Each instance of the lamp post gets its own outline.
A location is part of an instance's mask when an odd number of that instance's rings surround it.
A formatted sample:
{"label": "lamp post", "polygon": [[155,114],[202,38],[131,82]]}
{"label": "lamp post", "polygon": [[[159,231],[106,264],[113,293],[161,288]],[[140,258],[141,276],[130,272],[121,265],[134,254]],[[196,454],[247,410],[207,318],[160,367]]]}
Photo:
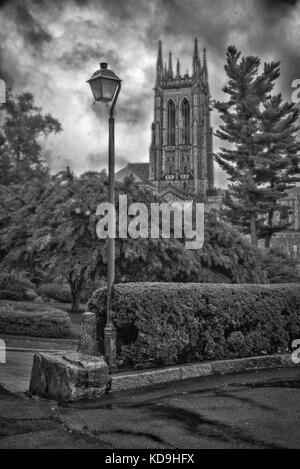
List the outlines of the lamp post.
{"label": "lamp post", "polygon": [[[99,101],[105,103],[112,102],[110,109],[109,122],[109,147],[108,156],[109,160],[108,169],[108,198],[110,203],[115,205],[114,188],[115,147],[114,144],[114,110],[121,86],[121,80],[116,76],[112,70],[108,69],[107,63],[100,63],[100,69],[96,71],[88,81],[92,91],[95,101]],[[115,273],[115,239],[108,237],[107,284],[107,317],[104,335],[104,358],[112,371],[116,366],[116,332],[112,320],[111,309],[112,295]]]}

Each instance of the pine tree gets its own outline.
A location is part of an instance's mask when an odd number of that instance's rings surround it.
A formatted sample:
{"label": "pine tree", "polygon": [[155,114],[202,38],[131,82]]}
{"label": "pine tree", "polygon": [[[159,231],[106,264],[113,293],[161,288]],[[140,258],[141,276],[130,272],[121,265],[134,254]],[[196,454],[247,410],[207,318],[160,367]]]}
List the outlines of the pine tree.
{"label": "pine tree", "polygon": [[268,205],[268,209],[266,215],[260,220],[258,228],[258,236],[265,239],[265,246],[269,248],[271,240],[273,234],[287,227],[289,223],[284,223],[284,217],[282,212],[285,207],[280,204],[281,199],[288,194],[286,191],[294,186],[296,182],[300,180],[299,176],[300,170],[299,166],[300,156],[300,142],[297,138],[299,113],[298,109],[294,103],[284,103],[281,94],[270,97],[264,105],[261,116],[261,131],[257,138],[257,140],[262,147],[261,154],[262,164],[256,169],[257,179],[264,187],[264,200]]}
{"label": "pine tree", "polygon": [[225,201],[224,215],[231,223],[237,226],[245,233],[250,233],[252,245],[257,245],[257,221],[269,210],[269,203],[265,196],[265,190],[256,170],[266,163],[262,156],[264,144],[257,137],[262,133],[262,106],[270,99],[275,80],[279,77],[279,62],[265,63],[262,72],[260,72],[260,59],[254,56],[242,57],[240,53],[234,46],[230,46],[227,51],[225,70],[228,77],[228,84],[222,89],[230,98],[225,102],[215,101],[215,108],[219,111],[222,122],[215,135],[226,143],[226,147],[221,147],[219,152],[215,157],[221,168],[227,172],[230,183]]}

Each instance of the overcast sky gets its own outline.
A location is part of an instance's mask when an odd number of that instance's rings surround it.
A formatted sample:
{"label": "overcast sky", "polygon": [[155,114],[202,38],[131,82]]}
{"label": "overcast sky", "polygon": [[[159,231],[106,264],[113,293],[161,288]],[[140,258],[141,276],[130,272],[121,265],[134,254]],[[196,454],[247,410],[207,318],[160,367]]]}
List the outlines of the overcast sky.
{"label": "overcast sky", "polygon": [[[174,60],[180,56],[183,72],[187,68],[191,71],[194,36],[198,38],[200,48],[207,47],[211,94],[213,98],[222,98],[222,87],[226,81],[223,70],[227,45],[235,44],[244,54],[259,55],[263,61],[280,60],[282,73],[279,88],[289,100],[291,93],[291,82],[300,76],[300,4],[295,0],[107,0],[74,1],[0,0],[0,78],[4,78],[15,93],[30,91],[34,94],[37,104],[60,120],[64,129],[63,133],[49,138],[46,144],[46,158],[53,171],[59,171],[69,165],[78,173],[89,170],[98,170],[106,167],[107,155],[107,127],[105,106],[99,103],[94,106],[90,90],[86,81],[99,65],[99,61],[107,61],[109,65],[123,81],[117,107],[116,142],[116,163],[118,169],[128,162],[147,162],[150,142],[150,128],[153,115],[153,91],[158,39],[162,39],[164,59],[172,48]],[[216,173],[216,184],[223,187],[226,179],[217,168]],[[217,116],[213,115],[213,126],[218,124]],[[218,148],[218,141],[214,138],[214,147]]]}

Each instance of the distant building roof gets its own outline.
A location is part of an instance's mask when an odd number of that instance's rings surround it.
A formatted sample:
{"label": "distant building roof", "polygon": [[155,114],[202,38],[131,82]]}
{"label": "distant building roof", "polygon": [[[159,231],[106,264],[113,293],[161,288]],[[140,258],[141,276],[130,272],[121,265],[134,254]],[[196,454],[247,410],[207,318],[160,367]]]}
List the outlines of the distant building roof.
{"label": "distant building roof", "polygon": [[300,186],[296,186],[296,187],[289,189],[288,192],[289,195],[300,195]]}
{"label": "distant building roof", "polygon": [[148,182],[149,176],[149,163],[128,163],[125,167],[120,170],[115,174],[115,178],[117,182],[122,182],[127,177],[132,177],[138,181],[136,182]]}

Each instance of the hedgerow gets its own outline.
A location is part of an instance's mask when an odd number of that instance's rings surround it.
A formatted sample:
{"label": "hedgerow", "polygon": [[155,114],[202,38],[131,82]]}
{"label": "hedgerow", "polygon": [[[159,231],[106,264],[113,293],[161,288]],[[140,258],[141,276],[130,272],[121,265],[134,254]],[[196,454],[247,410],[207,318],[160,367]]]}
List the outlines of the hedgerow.
{"label": "hedgerow", "polygon": [[[120,366],[139,368],[214,359],[224,359],[251,356],[263,353],[275,353],[289,348],[293,339],[300,337],[300,290],[297,284],[260,285],[240,284],[128,283],[115,285],[112,303],[113,319],[117,332],[117,353]],[[106,318],[106,289],[102,288],[96,291],[88,302],[88,310],[97,313],[99,345],[102,349],[103,334]]]}
{"label": "hedgerow", "polygon": [[0,275],[0,300],[24,301],[29,300],[33,300],[37,296],[34,290],[34,286],[29,280],[20,278],[12,274],[5,273]]}
{"label": "hedgerow", "polygon": [[70,288],[67,286],[62,284],[56,283],[47,283],[40,285],[38,289],[38,294],[43,297],[47,299],[55,300],[55,301],[63,303],[70,303],[71,301],[71,297]]}
{"label": "hedgerow", "polygon": [[21,335],[37,337],[52,338],[57,338],[70,336],[71,332],[71,321],[69,315],[64,311],[53,308],[46,305],[39,304],[17,303],[6,301],[0,301],[0,334],[17,335]]}

